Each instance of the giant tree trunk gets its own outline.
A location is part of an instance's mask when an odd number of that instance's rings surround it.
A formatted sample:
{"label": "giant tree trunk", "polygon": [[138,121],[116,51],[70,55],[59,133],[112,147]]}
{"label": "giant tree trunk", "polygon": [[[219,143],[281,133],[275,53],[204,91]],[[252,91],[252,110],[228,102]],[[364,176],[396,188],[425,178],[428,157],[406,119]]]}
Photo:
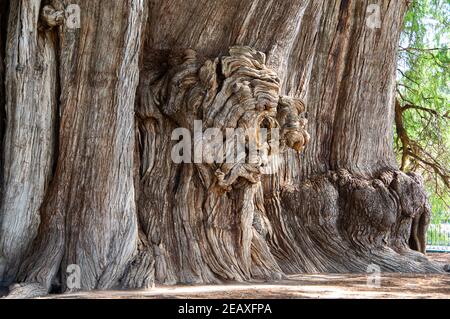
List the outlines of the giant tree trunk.
{"label": "giant tree trunk", "polygon": [[[47,2],[36,0],[14,0],[10,2],[6,62],[6,125],[3,154],[0,248],[4,283],[18,282],[10,296],[27,296],[46,293],[54,286],[61,291],[67,291],[67,265],[77,264],[81,271],[81,289],[96,289],[146,287],[154,283],[217,283],[227,280],[278,279],[297,272],[364,272],[372,262],[385,271],[440,272],[442,266],[429,262],[423,253],[430,211],[420,177],[399,172],[392,152],[392,131],[396,52],[406,1],[380,1],[381,27],[375,30],[366,26],[368,0],[224,1],[146,0],[108,1],[93,0],[49,1],[54,10],[62,10],[71,3],[81,6],[81,29],[70,29],[63,21],[52,27],[38,12]],[[283,146],[272,161],[269,175],[260,164],[175,163],[172,159],[172,130],[183,126],[193,133],[194,120],[203,120],[203,127],[271,127],[272,123],[281,127]],[[301,113],[305,104],[309,124]]]}

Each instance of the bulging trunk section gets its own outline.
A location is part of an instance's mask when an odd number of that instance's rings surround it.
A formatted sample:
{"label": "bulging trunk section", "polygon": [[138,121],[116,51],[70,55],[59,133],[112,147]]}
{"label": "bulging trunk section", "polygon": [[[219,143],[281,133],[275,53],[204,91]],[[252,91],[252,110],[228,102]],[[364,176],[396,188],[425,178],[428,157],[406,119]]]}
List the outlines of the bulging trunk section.
{"label": "bulging trunk section", "polygon": [[[186,282],[215,282],[219,280],[248,280],[254,278],[272,279],[295,272],[365,272],[372,263],[384,271],[441,272],[442,267],[428,261],[424,255],[425,234],[430,212],[420,177],[401,173],[396,166],[391,145],[392,138],[393,94],[395,79],[396,49],[406,2],[384,2],[379,8],[381,22],[379,28],[370,28],[368,1],[342,1],[337,5],[331,5],[325,1],[301,1],[284,5],[268,3],[263,10],[273,13],[263,19],[259,1],[243,2],[238,12],[221,12],[218,5],[217,16],[211,16],[205,7],[185,7],[182,2],[172,1],[170,5],[190,12],[196,19],[172,19],[163,13],[165,5],[153,4],[139,91],[138,118],[141,166],[138,210],[148,242],[154,247],[156,281],[163,283]],[[174,164],[171,160],[171,132],[180,126],[192,128],[194,119],[205,119],[204,102],[195,105],[193,94],[180,93],[201,75],[200,66],[184,72],[163,58],[189,47],[210,57],[211,64],[218,60],[218,97],[232,109],[233,102],[219,90],[229,83],[219,67],[224,68],[222,56],[229,54],[227,46],[235,44],[249,44],[268,55],[264,63],[279,74],[280,94],[284,92],[305,98],[309,122],[306,129],[311,134],[311,142],[300,156],[293,150],[284,151],[276,169],[256,182],[242,175],[227,193],[218,195],[212,191],[216,176],[204,164]],[[216,19],[231,28],[224,32],[217,30]],[[193,115],[182,103],[191,103],[198,112]],[[275,25],[278,33],[263,32],[264,28]],[[277,13],[283,15],[283,23],[276,24]],[[240,100],[241,111],[245,113],[245,102]],[[215,90],[205,90],[205,99]],[[184,82],[178,71],[189,79]]]}
{"label": "bulging trunk section", "polygon": [[[52,290],[128,288],[148,287],[153,284],[200,283],[281,279],[288,274],[303,272],[365,272],[369,266],[379,266],[381,271],[442,272],[442,265],[430,262],[423,254],[430,210],[420,177],[398,171],[392,149],[392,131],[396,53],[406,1],[383,1],[373,10],[369,10],[370,0],[235,1],[129,0],[122,2],[81,1],[49,1],[46,8],[38,1],[15,1],[11,2],[6,71],[7,123],[4,149],[4,187],[2,199],[0,244],[7,266],[4,278],[21,282],[11,290],[10,297],[39,295]],[[222,143],[228,129],[240,130],[235,137],[249,143],[241,153],[243,161],[225,162],[209,134],[215,128]],[[69,4],[80,6],[80,29],[64,22]],[[79,269],[79,285],[74,287],[70,269]],[[17,64],[15,54],[21,53],[25,42],[23,69]],[[264,132],[276,129],[280,133],[260,142]],[[45,71],[35,71],[38,60],[47,61]],[[240,155],[234,143],[221,149]],[[195,157],[199,151],[223,161]],[[252,154],[252,139],[258,152]],[[17,28],[27,22],[31,28]],[[30,160],[40,165],[24,165]],[[34,238],[30,254],[26,251]]]}

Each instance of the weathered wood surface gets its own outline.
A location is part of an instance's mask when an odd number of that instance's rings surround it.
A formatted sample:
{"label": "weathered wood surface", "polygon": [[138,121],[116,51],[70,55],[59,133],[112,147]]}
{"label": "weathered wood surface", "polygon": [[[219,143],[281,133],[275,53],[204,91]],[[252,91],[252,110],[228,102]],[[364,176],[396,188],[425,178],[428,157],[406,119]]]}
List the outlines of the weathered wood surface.
{"label": "weathered wood surface", "polygon": [[5,277],[6,282],[16,277],[18,268],[36,235],[40,217],[38,211],[43,201],[44,195],[51,177],[54,158],[56,109],[57,105],[57,81],[55,41],[52,34],[43,34],[38,32],[38,22],[40,1],[11,1],[6,46],[5,92],[6,96],[4,145],[2,176],[3,182],[0,212],[1,219],[0,234],[0,251],[3,258],[7,261]]}
{"label": "weathered wood surface", "polygon": [[[81,270],[81,289],[139,288],[158,283],[218,283],[226,280],[281,279],[287,274],[306,272],[365,272],[371,262],[385,271],[441,272],[443,267],[428,260],[422,253],[430,210],[420,177],[399,172],[392,149],[392,131],[396,52],[406,1],[380,1],[381,23],[377,30],[366,25],[368,0],[286,0],[196,0],[59,1],[15,0],[11,2],[6,55],[6,122],[2,184],[0,250],[7,264],[2,276],[5,283],[18,282],[10,296],[28,296],[45,293],[53,288],[67,292],[67,265],[78,264]],[[202,119],[208,127],[266,126],[272,122],[284,127],[286,146],[274,173],[262,176],[260,166],[237,165],[175,164],[171,158],[171,132],[179,126],[192,130],[193,121]],[[61,13],[70,4],[80,5],[81,22],[79,30],[66,27]],[[251,66],[243,73],[242,65]]]}
{"label": "weathered wood surface", "polygon": [[[144,15],[144,1],[107,2],[99,6],[100,1],[80,1],[79,5],[83,9],[82,24],[86,27],[75,30],[67,28],[63,25],[57,30],[59,39],[59,66],[61,90],[57,164],[46,199],[41,208],[41,219],[39,234],[29,255],[22,265],[18,280],[38,283],[49,289],[55,280],[59,284],[58,272],[72,263],[83,268],[81,280],[85,289],[110,287],[119,280],[135,252],[138,232],[135,209],[133,179],[134,106],[135,90],[138,83],[138,62]],[[39,143],[29,143],[25,145],[35,146]],[[2,238],[10,239],[2,232]],[[5,222],[4,227],[12,228]],[[62,281],[64,287],[66,282],[64,277]]]}

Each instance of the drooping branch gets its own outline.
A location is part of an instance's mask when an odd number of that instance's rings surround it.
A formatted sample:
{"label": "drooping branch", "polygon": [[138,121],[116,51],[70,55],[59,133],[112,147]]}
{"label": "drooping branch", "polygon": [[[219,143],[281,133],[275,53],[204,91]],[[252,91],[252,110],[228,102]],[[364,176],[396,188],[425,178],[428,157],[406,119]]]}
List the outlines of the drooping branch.
{"label": "drooping branch", "polygon": [[[446,167],[434,156],[427,151],[416,141],[411,139],[405,127],[403,118],[404,116],[404,112],[411,109],[421,111],[428,113],[432,116],[437,117],[441,116],[437,111],[429,108],[413,104],[411,102],[407,103],[403,106],[401,106],[401,102],[397,99],[395,103],[395,121],[397,136],[401,143],[401,151],[402,153],[400,169],[402,170],[406,169],[407,162],[410,157],[422,163],[426,166],[432,169],[435,174],[439,177],[447,188],[450,188],[450,173]],[[402,96],[399,91],[400,99]]]}

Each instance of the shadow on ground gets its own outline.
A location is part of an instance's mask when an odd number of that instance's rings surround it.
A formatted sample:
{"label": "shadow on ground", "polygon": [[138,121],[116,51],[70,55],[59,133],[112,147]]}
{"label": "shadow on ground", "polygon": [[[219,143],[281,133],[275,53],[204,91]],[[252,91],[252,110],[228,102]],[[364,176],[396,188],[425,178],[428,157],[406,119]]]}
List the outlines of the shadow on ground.
{"label": "shadow on ground", "polygon": [[[288,279],[269,283],[260,282],[246,283],[229,283],[222,285],[210,285],[188,286],[183,285],[171,286],[158,286],[147,290],[99,291],[81,292],[46,296],[41,299],[58,299],[87,298],[114,299],[135,298],[139,299],[174,298],[186,299],[193,298],[231,298],[235,299],[272,298],[437,298],[450,299],[450,274],[416,274],[394,273],[382,273],[380,278],[379,287],[368,285],[368,274],[304,274],[288,276]],[[429,254],[430,259],[445,263],[450,263],[450,254]]]}

